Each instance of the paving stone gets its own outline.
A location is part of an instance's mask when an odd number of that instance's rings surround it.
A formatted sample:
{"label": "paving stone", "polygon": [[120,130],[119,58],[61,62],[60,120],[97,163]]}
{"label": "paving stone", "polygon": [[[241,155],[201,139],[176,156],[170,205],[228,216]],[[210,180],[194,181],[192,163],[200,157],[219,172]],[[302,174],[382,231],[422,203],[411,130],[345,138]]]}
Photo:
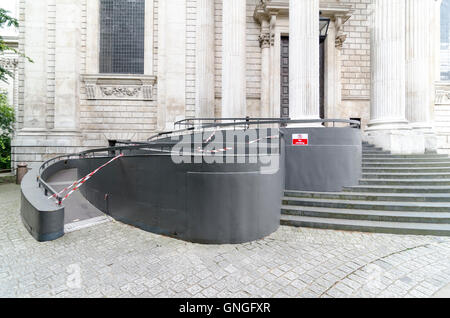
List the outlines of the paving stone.
{"label": "paving stone", "polygon": [[[280,227],[278,231],[260,241],[237,245],[207,245],[193,244],[153,234],[116,222],[104,223],[91,228],[73,232],[55,241],[43,243],[36,242],[28,233],[21,222],[19,213],[20,197],[19,187],[15,185],[0,185],[0,297],[229,297],[429,297],[450,283],[450,238],[442,237],[360,233],[304,228]],[[75,264],[80,267],[80,288],[71,288],[68,269]]]}

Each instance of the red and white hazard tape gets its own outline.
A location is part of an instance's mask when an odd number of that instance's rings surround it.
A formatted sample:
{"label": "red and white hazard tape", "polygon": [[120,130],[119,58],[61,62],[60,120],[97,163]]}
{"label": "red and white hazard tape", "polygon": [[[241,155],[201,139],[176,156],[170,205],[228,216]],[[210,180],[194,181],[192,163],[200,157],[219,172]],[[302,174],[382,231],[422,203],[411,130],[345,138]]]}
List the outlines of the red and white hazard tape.
{"label": "red and white hazard tape", "polygon": [[213,133],[203,142],[205,143],[209,143],[215,135],[217,130],[217,129],[218,128],[214,129]]}
{"label": "red and white hazard tape", "polygon": [[60,195],[71,189],[72,190],[63,197],[61,201],[56,203],[60,203],[67,199],[70,195],[78,189],[95,174],[103,168],[110,164],[121,157],[125,155],[124,154],[120,154],[112,159],[106,163],[102,165],[84,177],[79,180],[75,182],[70,186],[64,189],[58,193],[48,197],[48,199],[53,198],[55,198]]}
{"label": "red and white hazard tape", "polygon": [[215,149],[210,151],[206,150],[204,150],[200,147],[198,147],[197,150],[198,152],[205,153],[211,153],[209,154],[214,153],[224,152],[226,151],[231,150],[234,148],[228,147],[220,149]]}
{"label": "red and white hazard tape", "polygon": [[[198,152],[205,153],[217,153],[224,152],[230,150],[234,149],[230,147],[223,148],[221,149],[217,149],[209,151],[204,150],[200,147],[198,147],[197,150]],[[280,137],[277,135],[273,135],[275,136],[271,136],[262,138],[248,142],[248,144],[252,144],[258,142],[262,140],[269,139],[276,139]],[[213,134],[211,137],[212,138]],[[214,133],[215,135],[215,132]]]}
{"label": "red and white hazard tape", "polygon": [[269,139],[275,139],[279,138],[279,135],[273,135],[275,136],[271,136],[257,139],[257,140],[250,141],[249,144],[254,144],[252,143],[258,142],[262,140]]}

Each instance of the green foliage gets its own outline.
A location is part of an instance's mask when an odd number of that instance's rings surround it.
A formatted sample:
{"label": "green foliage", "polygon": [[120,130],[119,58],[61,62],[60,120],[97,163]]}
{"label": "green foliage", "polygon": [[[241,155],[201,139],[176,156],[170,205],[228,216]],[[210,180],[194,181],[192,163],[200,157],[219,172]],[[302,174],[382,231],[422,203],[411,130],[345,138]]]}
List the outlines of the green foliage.
{"label": "green foliage", "polygon": [[8,95],[4,92],[0,92],[0,134],[3,135],[11,135],[13,131],[13,126],[15,118],[14,117],[14,112],[13,108],[9,106],[7,96]]}
{"label": "green foliage", "polygon": [[0,92],[0,169],[11,169],[11,138],[15,119],[14,112],[13,108],[8,105],[7,94],[3,92]]}
{"label": "green foliage", "polygon": [[[13,108],[8,105],[7,96],[5,92],[0,92],[0,169],[10,169],[11,161],[11,138],[13,131],[13,126],[15,118]],[[0,28],[7,27],[13,27],[18,28],[19,24],[17,20],[9,15],[8,11],[0,7]],[[9,47],[0,35],[0,55],[7,51],[15,53],[33,63],[33,61],[22,53],[13,48]],[[0,80],[4,82],[13,77],[13,73],[0,65]]]}
{"label": "green foliage", "polygon": [[11,141],[10,137],[6,137],[0,136],[0,170],[7,169],[11,169]]}
{"label": "green foliage", "polygon": [[[9,15],[9,12],[4,9],[0,8],[0,28],[7,27],[13,27],[18,28],[19,24],[17,20]],[[26,58],[28,61],[33,62],[31,59],[15,49],[8,46],[4,41],[3,37],[0,36],[0,54],[6,51],[10,51],[15,53],[22,57]],[[7,82],[8,77],[13,77],[13,73],[0,65],[0,81]]]}

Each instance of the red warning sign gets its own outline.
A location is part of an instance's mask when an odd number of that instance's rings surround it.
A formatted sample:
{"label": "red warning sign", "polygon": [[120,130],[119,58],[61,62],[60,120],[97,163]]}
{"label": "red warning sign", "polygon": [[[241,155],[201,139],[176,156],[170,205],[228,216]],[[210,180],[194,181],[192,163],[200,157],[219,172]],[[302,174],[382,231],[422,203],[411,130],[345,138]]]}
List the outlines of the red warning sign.
{"label": "red warning sign", "polygon": [[292,137],[292,145],[303,146],[307,146],[309,143],[309,138],[308,134],[293,134]]}

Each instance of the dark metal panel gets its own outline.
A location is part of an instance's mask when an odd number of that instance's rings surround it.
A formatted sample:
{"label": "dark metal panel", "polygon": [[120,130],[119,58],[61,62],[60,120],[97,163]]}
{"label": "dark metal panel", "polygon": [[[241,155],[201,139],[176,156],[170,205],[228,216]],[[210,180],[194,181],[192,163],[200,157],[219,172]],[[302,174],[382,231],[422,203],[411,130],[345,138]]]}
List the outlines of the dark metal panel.
{"label": "dark metal panel", "polygon": [[[146,156],[124,157],[103,169],[101,174],[95,175],[81,188],[83,195],[95,206],[116,219],[149,231],[194,242],[223,244],[245,242],[261,238],[276,230],[279,224],[283,177],[282,169],[275,174],[262,174],[260,164],[174,164],[170,156],[144,155]],[[80,159],[78,175],[82,177],[106,161],[106,158]],[[279,155],[273,156],[279,160]]]}
{"label": "dark metal panel", "polygon": [[281,94],[280,99],[280,103],[281,107],[280,112],[280,118],[289,118],[289,36],[281,36],[281,51],[280,80],[281,86],[280,90]]}
{"label": "dark metal panel", "polygon": [[[223,244],[247,242],[261,238],[275,231],[279,225],[282,190],[332,191],[339,191],[343,186],[356,185],[361,175],[361,135],[359,130],[348,128],[286,128],[281,130],[280,152],[264,156],[279,161],[279,170],[272,174],[267,174],[261,162],[253,163],[212,164],[196,163],[175,164],[169,153],[157,154],[153,151],[137,150],[127,150],[126,156],[108,165],[81,187],[80,191],[94,206],[118,220],[141,228],[145,230],[194,242]],[[53,239],[63,235],[64,209],[45,197],[42,190],[36,186],[37,167],[23,179],[22,188],[23,199],[21,213],[25,226],[37,240]],[[106,157],[91,157],[77,160],[60,161],[49,166],[43,173],[44,179],[59,170],[76,167],[79,179],[111,159]],[[309,146],[292,146],[292,133],[305,133],[309,135]]]}
{"label": "dark metal panel", "polygon": [[[357,185],[362,173],[361,167],[362,159],[362,147],[361,134],[358,129],[348,128],[287,128],[283,130],[286,140],[286,161],[285,189],[290,190],[315,191],[341,191],[343,187]],[[309,134],[309,146],[296,146],[292,145],[292,134]]]}
{"label": "dark metal panel", "polygon": [[278,200],[281,196],[282,173],[268,176],[261,175],[257,172],[241,173],[203,173],[188,173],[188,196],[189,236],[194,241],[204,243],[241,243],[256,240],[272,233],[279,227],[281,202]]}
{"label": "dark metal panel", "polygon": [[21,184],[21,206],[20,210],[22,222],[31,235],[38,241],[50,241],[58,238],[64,235],[64,207],[59,206],[52,200],[48,200],[44,195],[44,191],[37,186],[36,178],[39,165],[36,164],[31,167],[31,169],[24,177]]}

